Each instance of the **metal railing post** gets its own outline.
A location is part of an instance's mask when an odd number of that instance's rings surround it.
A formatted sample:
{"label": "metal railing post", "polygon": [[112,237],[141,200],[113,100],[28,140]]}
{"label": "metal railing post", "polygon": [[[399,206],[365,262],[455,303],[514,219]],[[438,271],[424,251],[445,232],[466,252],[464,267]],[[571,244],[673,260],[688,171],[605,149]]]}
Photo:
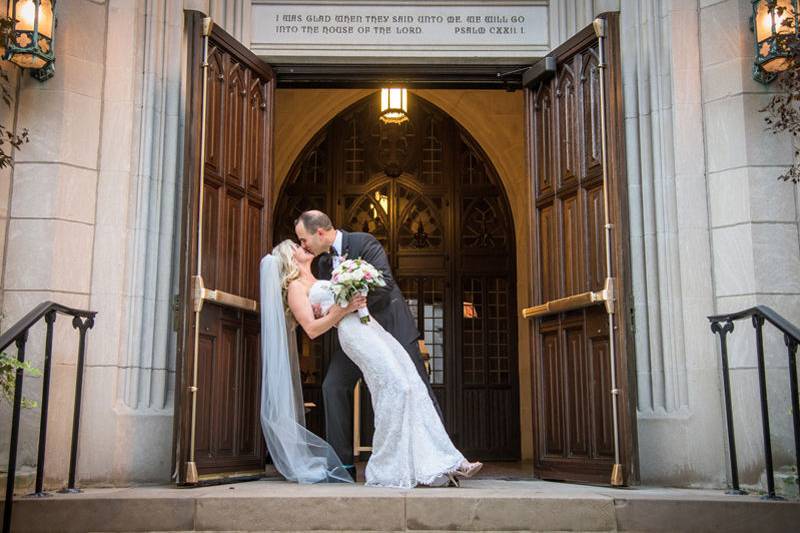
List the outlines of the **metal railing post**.
{"label": "metal railing post", "polygon": [[56,317],[56,311],[50,311],[45,316],[45,321],[47,326],[42,391],[42,399],[40,417],[40,427],[38,443],[37,469],[35,487],[33,496],[40,497],[48,496],[49,494],[43,491],[44,472],[46,441],[49,401],[51,368],[52,362],[52,351],[54,324]]}
{"label": "metal railing post", "polygon": [[72,327],[79,330],[79,346],[77,367],[75,399],[74,406],[69,470],[68,483],[67,487],[58,492],[65,493],[76,493],[81,491],[75,487],[78,439],[82,396],[82,386],[85,357],[85,342],[87,330],[93,327],[94,323],[94,318],[90,316],[82,320],[79,316],[73,316]]}
{"label": "metal railing post", "polygon": [[[3,533],[9,533],[11,530],[11,525],[13,497],[16,473],[17,447],[19,434],[20,415],[22,400],[22,391],[24,372],[24,368],[16,368],[14,396],[12,418],[12,425],[7,475],[6,494],[3,517]],[[28,330],[25,330],[14,340],[17,348],[17,358],[20,363],[25,362],[25,349],[28,336]]]}
{"label": "metal railing post", "polygon": [[800,400],[798,397],[798,388],[797,367],[796,358],[798,345],[798,341],[785,334],[784,339],[787,346],[789,362],[790,388],[794,437],[796,463],[800,469]]}
{"label": "metal railing post", "polygon": [[772,457],[767,390],[763,341],[763,326],[766,319],[762,316],[757,314],[752,317],[753,326],[756,330],[756,343],[760,399],[763,437],[768,494],[763,498],[768,499],[778,499],[775,493],[774,478],[774,469]]}
{"label": "metal railing post", "polygon": [[735,440],[734,425],[732,410],[732,406],[727,346],[727,335],[734,330],[734,325],[732,321],[726,321],[723,326],[718,322],[713,322],[711,326],[712,333],[719,334],[720,341],[723,381],[723,388],[725,404],[725,411],[730,461],[732,489],[725,493],[736,495],[743,495],[747,493],[740,489],[738,475],[738,464]]}

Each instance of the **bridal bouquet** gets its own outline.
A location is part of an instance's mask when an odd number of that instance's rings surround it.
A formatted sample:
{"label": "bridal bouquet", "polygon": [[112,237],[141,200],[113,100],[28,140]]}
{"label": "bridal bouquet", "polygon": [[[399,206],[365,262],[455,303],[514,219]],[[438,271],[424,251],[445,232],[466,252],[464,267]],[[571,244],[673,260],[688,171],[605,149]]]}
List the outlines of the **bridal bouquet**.
{"label": "bridal bouquet", "polygon": [[[331,288],[336,302],[342,307],[346,307],[351,299],[358,294],[366,296],[371,288],[385,286],[382,273],[368,262],[359,258],[343,260],[337,268],[333,270],[331,278]],[[370,320],[367,308],[363,308],[358,310],[361,323],[367,324]]]}

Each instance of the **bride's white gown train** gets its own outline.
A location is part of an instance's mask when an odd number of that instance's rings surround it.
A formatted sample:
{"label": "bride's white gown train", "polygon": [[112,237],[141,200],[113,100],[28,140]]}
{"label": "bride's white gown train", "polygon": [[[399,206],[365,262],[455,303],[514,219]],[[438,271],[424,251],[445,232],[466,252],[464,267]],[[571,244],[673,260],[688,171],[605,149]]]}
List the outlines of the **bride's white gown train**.
{"label": "bride's white gown train", "polygon": [[[408,488],[421,484],[438,485],[446,481],[447,474],[455,471],[465,459],[453,444],[436,412],[427,390],[409,356],[400,343],[373,318],[368,324],[362,324],[355,312],[343,317],[337,326],[339,340],[343,350],[360,369],[371,394],[374,414],[374,432],[371,455],[365,472],[366,484],[373,486]],[[319,280],[309,290],[309,299],[312,304],[319,304],[324,314],[334,303],[329,281]]]}

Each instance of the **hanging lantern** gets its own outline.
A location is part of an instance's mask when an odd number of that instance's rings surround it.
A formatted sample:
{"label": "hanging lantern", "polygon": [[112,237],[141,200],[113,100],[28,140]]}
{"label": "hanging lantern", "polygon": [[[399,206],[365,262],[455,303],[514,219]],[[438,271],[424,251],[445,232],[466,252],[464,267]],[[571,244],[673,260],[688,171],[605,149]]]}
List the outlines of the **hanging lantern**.
{"label": "hanging lantern", "polygon": [[753,78],[762,83],[768,83],[774,80],[780,72],[788,68],[791,55],[789,46],[790,40],[798,35],[799,21],[797,15],[798,0],[752,0],[753,14],[751,18],[751,29],[754,33],[755,45],[755,59],[753,71]]}
{"label": "hanging lantern", "polygon": [[399,124],[408,120],[407,112],[408,110],[407,93],[407,89],[403,88],[383,88],[381,91],[381,112],[380,117],[383,122]]}
{"label": "hanging lantern", "polygon": [[[9,34],[5,52],[3,58],[11,61],[23,68],[41,72],[51,66],[55,60],[53,47],[54,13],[55,0],[9,0],[8,11],[9,16],[14,20],[14,25]],[[39,74],[39,80],[50,76]]]}
{"label": "hanging lantern", "polygon": [[475,319],[479,318],[478,315],[476,305],[472,302],[463,301],[463,318],[470,319]]}

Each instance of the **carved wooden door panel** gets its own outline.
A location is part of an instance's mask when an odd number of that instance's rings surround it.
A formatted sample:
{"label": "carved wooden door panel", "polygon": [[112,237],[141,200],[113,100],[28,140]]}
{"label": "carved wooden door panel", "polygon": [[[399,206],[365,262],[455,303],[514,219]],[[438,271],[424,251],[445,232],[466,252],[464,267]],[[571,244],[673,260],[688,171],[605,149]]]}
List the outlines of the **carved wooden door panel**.
{"label": "carved wooden door panel", "polygon": [[457,312],[456,349],[460,380],[457,397],[460,428],[458,443],[464,455],[480,457],[484,460],[500,460],[519,458],[519,423],[503,413],[518,413],[519,405],[516,341],[517,332],[515,319],[516,299],[514,230],[511,226],[513,217],[498,185],[497,176],[488,164],[488,159],[474,142],[461,135],[457,157],[456,214],[458,232],[454,235],[456,255],[455,279],[460,289]]}
{"label": "carved wooden door panel", "polygon": [[[626,483],[638,476],[635,449],[635,387],[629,387],[632,360],[628,313],[629,285],[626,186],[624,167],[624,140],[617,16],[608,14],[606,109],[601,109],[599,89],[603,78],[598,65],[598,40],[590,26],[553,51],[557,66],[553,78],[537,82],[526,91],[534,213],[533,218],[534,282],[531,300],[538,305],[591,291],[602,292],[606,278],[604,212],[600,113],[606,113],[609,162],[608,169],[610,220],[613,225],[612,261],[616,284],[616,368],[619,392],[620,450]],[[535,472],[539,477],[609,483],[614,459],[611,370],[607,314],[603,305],[592,305],[533,319],[533,355]]]}
{"label": "carved wooden door panel", "polygon": [[[276,206],[276,239],[294,238],[292,222],[304,209],[319,208],[330,214],[338,228],[372,233],[385,246],[394,272],[429,351],[432,386],[445,415],[446,428],[458,446],[471,457],[483,459],[515,459],[519,457],[519,403],[515,321],[514,230],[507,200],[490,161],[464,130],[449,116],[414,94],[409,95],[409,121],[401,125],[384,125],[378,120],[378,94],[366,98],[339,114],[306,147],[291,170]],[[324,432],[321,387],[330,347],[300,335],[301,363],[305,399],[318,405],[307,416],[307,425],[320,435]],[[371,408],[367,394],[362,399],[362,442],[367,445],[371,438]]]}
{"label": "carved wooden door panel", "polygon": [[184,189],[183,251],[181,280],[183,313],[180,322],[177,377],[176,444],[178,482],[195,483],[206,478],[236,476],[264,472],[265,450],[259,419],[261,367],[260,363],[258,299],[260,259],[269,247],[272,234],[270,206],[274,77],[271,68],[217,26],[205,31],[203,15],[193,11],[187,15],[189,42]]}

